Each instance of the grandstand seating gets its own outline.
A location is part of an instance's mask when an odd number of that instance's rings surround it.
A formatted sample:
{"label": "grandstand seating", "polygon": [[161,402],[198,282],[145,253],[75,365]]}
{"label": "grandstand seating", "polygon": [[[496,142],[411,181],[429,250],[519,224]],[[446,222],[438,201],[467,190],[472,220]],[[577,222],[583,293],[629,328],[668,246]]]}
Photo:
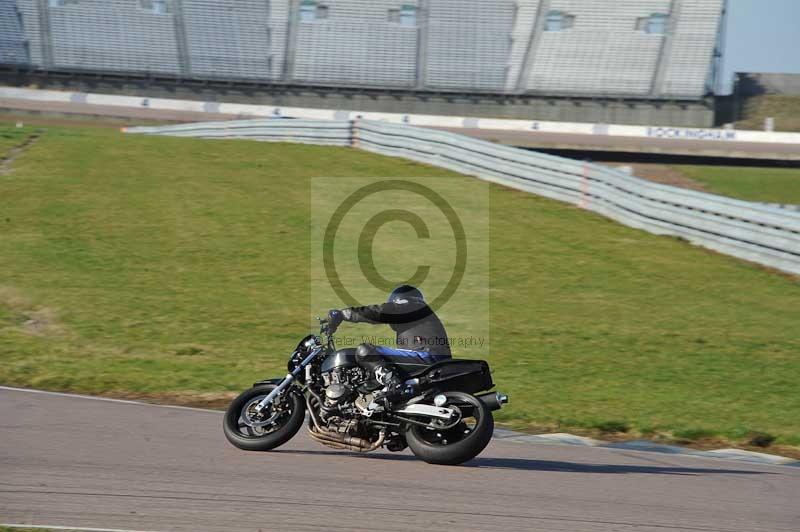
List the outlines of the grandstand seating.
{"label": "grandstand seating", "polygon": [[284,65],[288,1],[240,0],[184,0],[181,4],[189,56],[189,69],[193,75],[211,78],[231,78],[280,79]]}
{"label": "grandstand seating", "polygon": [[52,42],[53,63],[61,67],[103,70],[112,70],[180,73],[172,14],[144,10],[144,2],[125,0],[74,0],[57,7],[49,7],[49,17]]}
{"label": "grandstand seating", "polygon": [[715,48],[717,37],[717,32],[723,0],[714,0],[692,1],[682,0],[678,5],[680,10],[677,17],[672,46],[668,56],[663,86],[659,88],[660,94],[667,96],[691,96],[703,93],[709,79],[709,68]]}
{"label": "grandstand seating", "polygon": [[[15,0],[16,8],[22,20],[21,29],[26,40],[29,61],[32,66],[44,66],[41,31],[40,16],[37,2],[30,0],[25,1]],[[11,16],[10,12],[4,10],[3,15]]]}
{"label": "grandstand seating", "polygon": [[636,30],[637,21],[654,13],[669,13],[670,0],[617,0],[611,4],[576,0],[554,0],[549,3],[549,10],[575,17],[572,27],[562,31],[543,31],[539,45],[536,49],[526,87],[539,92],[579,94],[621,94],[642,96],[650,93],[656,72],[659,54],[666,36]]}
{"label": "grandstand seating", "polygon": [[18,64],[28,62],[28,56],[19,13],[13,0],[0,0],[0,63]]}
{"label": "grandstand seating", "polygon": [[538,0],[518,0],[514,26],[511,36],[511,46],[509,55],[506,88],[507,92],[513,92],[518,88],[520,79],[524,71],[526,58],[533,38],[536,34],[535,30],[537,20],[542,2]]}
{"label": "grandstand seating", "polygon": [[[398,87],[413,88],[416,78],[417,50],[416,3],[406,0],[376,0],[339,0],[319,3],[311,0],[304,0],[300,7],[307,12],[298,18],[293,79],[299,82]],[[402,21],[400,10],[402,6],[407,6]]]}
{"label": "grandstand seating", "polygon": [[45,68],[156,73],[195,78],[251,79],[294,84],[470,92],[657,99],[701,99],[706,93],[724,0],[417,0],[153,0],[0,0],[0,63],[25,63]]}
{"label": "grandstand seating", "polygon": [[482,0],[436,0],[429,3],[429,15],[427,32],[428,44],[426,58],[425,80],[428,87],[468,90],[476,90],[502,92],[505,88],[515,10],[515,2],[500,0],[489,2]]}

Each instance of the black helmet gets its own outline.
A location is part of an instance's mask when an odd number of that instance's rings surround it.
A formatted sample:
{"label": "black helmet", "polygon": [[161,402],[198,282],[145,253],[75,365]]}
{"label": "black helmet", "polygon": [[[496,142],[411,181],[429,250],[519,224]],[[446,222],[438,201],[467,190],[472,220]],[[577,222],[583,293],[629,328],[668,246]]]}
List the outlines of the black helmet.
{"label": "black helmet", "polygon": [[414,286],[408,285],[402,285],[395,288],[390,294],[388,298],[388,303],[405,303],[409,301],[414,300],[422,302],[424,299],[422,292]]}

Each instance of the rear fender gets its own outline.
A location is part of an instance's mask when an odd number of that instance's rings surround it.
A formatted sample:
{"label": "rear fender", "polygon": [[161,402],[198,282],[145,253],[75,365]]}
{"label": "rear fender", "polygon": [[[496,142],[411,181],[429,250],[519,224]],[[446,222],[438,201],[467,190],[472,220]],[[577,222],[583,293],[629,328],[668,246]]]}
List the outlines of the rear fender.
{"label": "rear fender", "polygon": [[432,365],[421,372],[414,375],[424,387],[436,389],[440,391],[458,391],[473,394],[492,389],[494,385],[488,363],[481,360],[446,360]]}

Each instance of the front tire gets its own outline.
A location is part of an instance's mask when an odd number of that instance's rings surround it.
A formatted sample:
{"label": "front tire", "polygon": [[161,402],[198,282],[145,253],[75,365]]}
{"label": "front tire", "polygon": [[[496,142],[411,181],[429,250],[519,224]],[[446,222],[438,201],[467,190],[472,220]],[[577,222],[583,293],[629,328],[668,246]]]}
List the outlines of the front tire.
{"label": "front tire", "polygon": [[416,456],[427,463],[445,465],[457,465],[472,459],[482,452],[491,440],[493,433],[494,425],[492,413],[486,405],[477,398],[469,394],[461,392],[449,392],[444,394],[448,397],[447,406],[455,406],[460,408],[464,418],[456,427],[443,431],[432,430],[416,425],[410,425],[405,432],[406,440],[409,447]]}
{"label": "front tire", "polygon": [[296,434],[303,424],[305,416],[305,404],[302,395],[292,390],[285,391],[282,397],[278,397],[273,404],[268,407],[270,416],[275,421],[264,427],[253,427],[246,424],[244,419],[247,414],[247,409],[268,395],[277,386],[269,384],[256,386],[242,393],[229,405],[223,420],[223,431],[229,442],[238,448],[250,451],[267,451],[278,447],[289,441]]}

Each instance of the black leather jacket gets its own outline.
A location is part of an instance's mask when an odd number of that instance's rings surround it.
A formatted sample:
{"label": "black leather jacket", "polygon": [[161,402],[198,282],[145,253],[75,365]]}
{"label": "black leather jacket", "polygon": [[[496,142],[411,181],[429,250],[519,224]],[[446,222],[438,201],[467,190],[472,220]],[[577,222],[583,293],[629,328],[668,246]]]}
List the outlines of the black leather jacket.
{"label": "black leather jacket", "polygon": [[422,301],[416,300],[409,300],[405,302],[391,302],[374,305],[347,308],[342,310],[344,320],[351,322],[359,322],[377,324],[388,324],[397,333],[397,348],[404,349],[427,351],[436,355],[451,357],[449,341],[444,327],[438,317],[428,305]]}

